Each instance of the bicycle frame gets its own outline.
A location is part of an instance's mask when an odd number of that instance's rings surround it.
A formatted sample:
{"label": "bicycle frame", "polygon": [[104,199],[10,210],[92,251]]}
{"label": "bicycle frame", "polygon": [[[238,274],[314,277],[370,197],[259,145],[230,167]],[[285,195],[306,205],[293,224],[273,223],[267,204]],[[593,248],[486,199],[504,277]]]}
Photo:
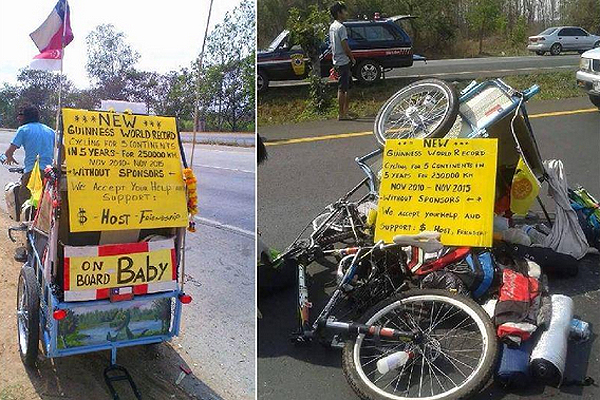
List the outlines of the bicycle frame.
{"label": "bicycle frame", "polygon": [[[298,263],[298,304],[300,319],[300,330],[295,339],[299,341],[310,340],[319,329],[329,329],[336,332],[352,333],[381,334],[377,327],[362,326],[358,324],[336,321],[331,316],[332,309],[344,293],[344,287],[355,277],[359,262],[369,255],[377,248],[386,249],[397,245],[385,245],[379,243],[374,246],[357,248],[350,265],[340,280],[334,292],[313,323],[310,322],[310,308],[312,308],[306,283],[306,266],[312,262],[310,258],[303,263]],[[466,138],[483,137],[488,137],[488,130],[499,121],[513,113],[521,113],[534,145],[538,157],[537,146],[527,113],[523,104],[539,92],[539,86],[534,85],[523,92],[516,91],[499,79],[495,79],[479,83],[474,82],[462,91],[458,102],[464,103],[490,86],[496,86],[511,98],[510,106],[502,110],[480,127],[475,125],[459,112],[459,116],[468,123],[472,131],[467,134]],[[346,200],[364,185],[368,187],[368,193],[359,200],[358,204],[367,199],[377,200],[378,196],[378,179],[376,174],[367,162],[383,153],[383,149],[379,148],[363,156],[355,158],[355,162],[367,176],[339,200],[326,208],[335,209],[329,216],[316,227],[309,239],[309,249],[313,249],[317,246],[316,239],[335,217],[345,210],[352,220],[352,215],[349,211],[350,203]],[[281,259],[290,254],[292,249],[310,224],[309,223],[302,231],[287,251],[277,258]],[[389,334],[415,339],[414,332],[410,334],[406,332],[393,332]],[[515,135],[518,150],[525,160],[518,141]],[[323,254],[332,254],[332,251],[323,251]],[[353,230],[355,225],[351,221]]]}
{"label": "bicycle frame", "polygon": [[[416,330],[410,332],[371,325],[367,325],[350,322],[337,321],[331,314],[334,307],[345,292],[344,290],[352,281],[356,275],[360,262],[377,250],[383,251],[400,246],[396,244],[384,245],[381,241],[373,246],[348,249],[350,253],[345,257],[351,257],[352,261],[337,286],[334,292],[313,323],[310,323],[310,309],[312,305],[309,300],[309,295],[306,283],[306,265],[298,264],[298,304],[300,312],[300,331],[292,338],[298,342],[311,341],[320,330],[328,330],[332,332],[349,336],[355,336],[361,334],[368,336],[379,336],[407,341],[414,341],[419,339],[420,335]],[[333,254],[336,250],[324,251],[325,254]],[[405,285],[403,284],[396,289],[399,290]]]}

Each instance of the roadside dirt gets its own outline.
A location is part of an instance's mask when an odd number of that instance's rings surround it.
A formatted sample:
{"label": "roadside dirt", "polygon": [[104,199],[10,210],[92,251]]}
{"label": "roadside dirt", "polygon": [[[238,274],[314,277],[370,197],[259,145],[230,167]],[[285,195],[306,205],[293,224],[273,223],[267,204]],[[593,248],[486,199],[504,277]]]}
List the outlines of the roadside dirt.
{"label": "roadside dirt", "polygon": [[[18,278],[21,265],[13,259],[15,245],[7,238],[6,230],[13,222],[0,210],[0,254],[4,262],[0,267],[0,400],[67,399],[112,399],[104,382],[103,369],[109,365],[110,355],[108,351],[68,357],[51,360],[44,357],[41,350],[36,369],[26,369],[22,363],[18,352],[16,318],[16,295]],[[186,362],[170,344],[161,344],[148,347],[143,346],[121,349],[118,353],[118,363],[127,368],[145,399],[186,399],[199,398],[194,395],[189,395],[180,387],[174,384],[180,372],[180,366],[187,366]],[[135,398],[125,383],[115,383],[122,400]],[[183,384],[187,387],[203,385],[191,374],[184,378]]]}

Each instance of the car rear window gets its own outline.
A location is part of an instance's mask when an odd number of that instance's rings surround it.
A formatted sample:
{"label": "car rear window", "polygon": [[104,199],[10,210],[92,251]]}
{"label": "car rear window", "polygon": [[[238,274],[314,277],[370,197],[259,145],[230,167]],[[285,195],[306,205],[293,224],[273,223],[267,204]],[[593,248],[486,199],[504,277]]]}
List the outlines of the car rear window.
{"label": "car rear window", "polygon": [[361,41],[376,41],[391,40],[395,40],[394,36],[385,26],[381,25],[366,25],[364,26],[360,26],[350,27],[349,32],[350,37],[356,40]]}
{"label": "car rear window", "polygon": [[548,28],[539,34],[539,36],[548,35],[549,35],[553,34],[556,30],[558,28]]}

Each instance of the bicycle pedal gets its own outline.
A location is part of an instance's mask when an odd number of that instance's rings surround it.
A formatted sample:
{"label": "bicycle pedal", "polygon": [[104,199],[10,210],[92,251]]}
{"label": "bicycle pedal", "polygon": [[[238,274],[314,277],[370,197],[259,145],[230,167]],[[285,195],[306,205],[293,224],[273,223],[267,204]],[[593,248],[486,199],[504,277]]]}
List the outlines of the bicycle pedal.
{"label": "bicycle pedal", "polygon": [[345,341],[338,336],[340,335],[335,335],[329,344],[331,348],[342,349],[343,349],[345,345]]}
{"label": "bicycle pedal", "polygon": [[312,335],[308,335],[304,332],[300,333],[296,332],[290,335],[290,341],[295,344],[298,345],[307,345],[312,343],[313,339]]}

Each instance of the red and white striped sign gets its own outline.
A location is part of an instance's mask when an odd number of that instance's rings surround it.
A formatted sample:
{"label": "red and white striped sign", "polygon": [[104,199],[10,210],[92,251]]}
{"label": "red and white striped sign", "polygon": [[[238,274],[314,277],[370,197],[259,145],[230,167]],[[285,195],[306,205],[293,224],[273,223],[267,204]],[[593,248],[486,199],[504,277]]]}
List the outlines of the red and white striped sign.
{"label": "red and white striped sign", "polygon": [[64,301],[82,301],[104,299],[110,298],[114,300],[118,300],[137,295],[175,290],[177,289],[177,266],[176,253],[173,239],[158,241],[108,245],[77,247],[64,246]]}

